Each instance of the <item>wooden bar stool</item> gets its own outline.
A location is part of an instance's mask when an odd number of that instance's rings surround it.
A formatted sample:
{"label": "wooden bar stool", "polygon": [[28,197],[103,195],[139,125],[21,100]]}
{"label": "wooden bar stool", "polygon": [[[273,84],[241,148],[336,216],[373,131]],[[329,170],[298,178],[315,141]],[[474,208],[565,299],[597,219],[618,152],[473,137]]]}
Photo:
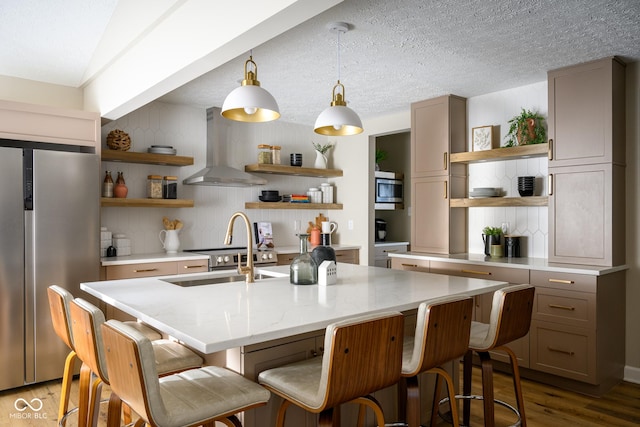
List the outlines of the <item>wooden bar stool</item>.
{"label": "wooden bar stool", "polygon": [[[465,425],[469,425],[471,399],[483,399],[485,426],[495,426],[494,402],[511,409],[518,417],[518,421],[513,426],[520,425],[526,427],[525,411],[518,364],[516,354],[505,345],[528,334],[530,327],[535,291],[535,287],[528,285],[515,285],[506,287],[495,292],[493,298],[489,324],[472,321],[469,348],[464,358],[463,379],[463,412],[463,421]],[[494,400],[492,363],[489,351],[504,351],[509,355],[512,372],[517,409],[500,400]],[[478,353],[481,363],[483,396],[471,396],[472,361],[473,352]]]}
{"label": "wooden bar stool", "polygon": [[379,314],[358,317],[329,325],[326,329],[323,356],[264,371],[259,374],[258,381],[268,389],[284,399],[279,408],[276,425],[280,427],[284,425],[286,409],[292,403],[312,413],[319,413],[319,426],[334,426],[334,408],[343,403],[352,402],[361,405],[358,420],[359,427],[364,421],[364,409],[367,405],[373,409],[379,426],[384,426],[384,417],[382,409],[370,393],[395,384],[400,379],[404,320],[402,314],[397,312],[388,312]]}
{"label": "wooden bar stool", "polygon": [[[61,393],[58,415],[58,423],[60,426],[65,425],[66,419],[71,413],[79,412],[79,418],[78,425],[82,425],[86,422],[87,408],[89,398],[88,379],[81,377],[80,383],[79,398],[80,404],[77,408],[68,409],[69,401],[69,397],[77,355],[74,348],[73,337],[69,312],[69,303],[75,298],[70,292],[58,285],[50,285],[47,291],[51,317],[54,330],[61,340],[69,347],[70,351],[66,359],[62,378]],[[157,340],[162,338],[161,334],[153,329],[141,323],[132,321],[126,323],[137,329],[151,340]]]}
{"label": "wooden bar stool", "polygon": [[187,370],[180,373],[159,378],[154,358],[154,349],[152,343],[145,337],[121,322],[110,320],[101,326],[106,362],[110,375],[110,384],[113,392],[109,403],[108,426],[119,426],[121,405],[123,401],[136,412],[147,423],[152,426],[174,427],[183,426],[205,425],[213,427],[216,420],[228,426],[242,426],[235,414],[267,403],[270,394],[266,389],[234,372],[224,368],[213,366]]}
{"label": "wooden bar stool", "polygon": [[[405,337],[402,370],[402,377],[398,393],[398,406],[400,414],[406,403],[406,422],[409,427],[420,427],[420,398],[418,378],[418,374],[425,372],[437,374],[436,389],[430,425],[435,426],[439,398],[437,398],[441,378],[445,379],[450,399],[456,395],[453,380],[449,373],[441,367],[444,363],[461,358],[466,354],[468,348],[473,308],[473,299],[469,297],[444,297],[421,303],[418,309],[415,332],[414,336]],[[458,418],[456,405],[452,403],[451,408],[453,424],[458,427]]]}
{"label": "wooden bar stool", "polygon": [[[97,416],[102,384],[110,384],[105,357],[101,332],[101,326],[105,321],[103,312],[96,306],[80,298],[76,298],[69,303],[69,312],[76,353],[83,364],[81,370],[81,384],[83,379],[90,381],[88,385],[90,399],[88,405],[87,426],[95,426],[97,422]],[[201,366],[203,362],[202,358],[192,351],[178,343],[168,340],[152,340],[153,359],[160,374],[164,375]],[[129,324],[129,328],[144,336],[135,325]],[[95,375],[95,379],[91,382],[91,374]]]}

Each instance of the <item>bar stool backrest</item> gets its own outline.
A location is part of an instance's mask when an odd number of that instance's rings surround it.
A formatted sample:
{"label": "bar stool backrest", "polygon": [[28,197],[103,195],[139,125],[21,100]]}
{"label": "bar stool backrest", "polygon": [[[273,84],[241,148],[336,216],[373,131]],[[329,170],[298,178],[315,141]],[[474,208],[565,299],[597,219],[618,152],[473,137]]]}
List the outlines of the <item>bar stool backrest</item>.
{"label": "bar stool backrest", "polygon": [[439,298],[421,303],[418,309],[416,323],[413,352],[410,362],[402,367],[404,375],[414,375],[441,365],[447,362],[463,356],[468,349],[473,307],[473,299],[469,297],[454,296]]}
{"label": "bar stool backrest", "polygon": [[116,320],[110,320],[102,325],[105,352],[107,364],[110,368],[111,381],[110,385],[113,392],[134,411],[144,419],[154,424],[162,425],[167,416],[165,407],[160,397],[160,389],[153,348],[150,340],[138,331],[123,323]]}
{"label": "bar stool backrest", "polygon": [[535,291],[535,287],[530,285],[512,285],[499,290],[494,293],[490,318],[490,325],[485,344],[493,344],[486,347],[498,347],[504,345],[522,337],[527,334],[530,328],[533,306]]}
{"label": "bar stool backrest", "polygon": [[75,338],[74,342],[76,347],[75,351],[82,362],[88,366],[94,374],[98,376],[104,383],[109,384],[109,380],[103,346],[101,326],[105,321],[104,313],[97,307],[87,301],[80,298],[75,298],[69,305],[69,310],[71,321],[72,331]]}
{"label": "bar stool backrest", "polygon": [[385,313],[358,317],[329,325],[325,331],[324,351],[319,393],[324,393],[322,408],[330,408],[395,384],[400,379],[402,362],[404,317],[400,312]]}
{"label": "bar stool backrest", "polygon": [[48,286],[48,298],[52,321],[55,332],[64,343],[72,350],[74,349],[70,318],[69,317],[69,304],[74,298],[72,294],[62,287],[55,285]]}

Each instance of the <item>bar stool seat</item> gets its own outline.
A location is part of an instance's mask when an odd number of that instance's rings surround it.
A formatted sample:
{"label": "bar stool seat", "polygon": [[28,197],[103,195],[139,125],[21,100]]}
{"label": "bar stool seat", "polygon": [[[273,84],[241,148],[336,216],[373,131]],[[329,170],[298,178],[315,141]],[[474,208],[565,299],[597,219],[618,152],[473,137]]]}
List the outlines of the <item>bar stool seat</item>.
{"label": "bar stool seat", "polygon": [[112,393],[109,405],[108,426],[119,426],[122,401],[132,408],[148,424],[169,427],[200,425],[213,425],[216,420],[230,426],[242,426],[234,414],[266,404],[271,394],[266,389],[234,372],[224,368],[212,366],[188,370],[175,374],[159,378],[154,358],[154,348],[149,340],[134,329],[116,320],[110,320],[101,326],[106,361],[110,374]]}
{"label": "bar stool seat", "polygon": [[[69,303],[69,312],[71,320],[72,331],[75,339],[76,352],[83,365],[81,372],[81,383],[90,381],[90,400],[87,406],[89,408],[88,425],[94,425],[97,421],[97,411],[100,398],[102,383],[110,384],[101,334],[101,326],[105,321],[103,312],[97,307],[82,298],[77,298]],[[161,375],[165,375],[202,366],[203,359],[192,351],[178,343],[168,340],[157,340],[152,342],[153,358],[157,371]],[[128,327],[146,338],[146,334],[140,333],[138,328],[129,323]],[[91,381],[91,374],[95,375],[95,380]]]}
{"label": "bar stool seat", "polygon": [[[485,426],[495,426],[494,403],[497,403],[513,411],[519,419],[513,426],[520,425],[526,427],[526,421],[519,369],[516,354],[506,345],[526,335],[530,328],[535,292],[535,287],[528,285],[515,285],[506,287],[495,292],[493,298],[489,324],[472,321],[469,348],[464,357],[463,380],[463,396],[457,396],[463,399],[463,421],[465,425],[469,424],[471,399],[483,399]],[[500,400],[494,399],[492,362],[489,351],[505,351],[509,356],[517,405],[517,409]],[[471,395],[472,360],[473,352],[477,353],[481,361],[482,377],[482,396]]]}
{"label": "bar stool seat", "polygon": [[[402,408],[406,407],[406,422],[409,427],[418,427],[420,423],[420,397],[418,375],[425,372],[437,374],[436,393],[431,418],[431,425],[435,426],[438,409],[437,393],[442,377],[447,385],[449,397],[455,397],[455,390],[453,380],[450,374],[440,366],[443,364],[463,357],[467,351],[469,340],[473,307],[473,299],[469,297],[454,296],[439,298],[421,303],[417,312],[416,326],[414,335],[405,338],[404,344],[402,370],[402,379],[399,383],[398,402],[399,411],[402,417]],[[451,409],[454,426],[458,426],[458,418],[456,405],[452,405]]]}
{"label": "bar stool seat", "polygon": [[318,426],[332,426],[334,419],[334,409],[343,403],[352,402],[360,405],[358,426],[364,421],[364,407],[368,406],[373,410],[379,425],[384,426],[384,417],[382,409],[370,393],[395,384],[400,379],[404,318],[400,312],[389,312],[358,317],[328,325],[325,332],[324,352],[321,356],[261,372],[258,377],[258,381],[269,390],[284,399],[279,408],[276,425],[284,426],[286,409],[292,403],[307,411],[320,414]]}

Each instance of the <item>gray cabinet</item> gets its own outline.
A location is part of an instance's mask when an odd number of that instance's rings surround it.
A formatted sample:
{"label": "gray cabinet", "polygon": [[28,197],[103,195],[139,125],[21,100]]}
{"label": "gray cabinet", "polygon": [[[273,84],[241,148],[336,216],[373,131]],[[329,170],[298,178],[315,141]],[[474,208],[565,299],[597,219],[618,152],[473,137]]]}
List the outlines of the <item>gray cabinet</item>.
{"label": "gray cabinet", "polygon": [[624,64],[614,57],[552,71],[548,74],[549,88],[549,246],[549,260],[554,262],[609,266],[625,264],[625,179],[624,175],[625,129]]}

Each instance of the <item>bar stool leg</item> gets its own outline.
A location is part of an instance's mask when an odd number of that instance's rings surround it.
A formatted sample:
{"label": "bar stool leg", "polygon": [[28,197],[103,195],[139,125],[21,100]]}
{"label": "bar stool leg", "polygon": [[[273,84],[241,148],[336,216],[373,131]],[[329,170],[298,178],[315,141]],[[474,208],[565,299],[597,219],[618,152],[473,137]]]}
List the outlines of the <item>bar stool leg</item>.
{"label": "bar stool leg", "polygon": [[90,390],[92,375],[91,368],[83,363],[80,371],[79,390],[78,419],[78,426],[85,426],[88,419],[90,394]]}
{"label": "bar stool leg", "polygon": [[440,404],[440,392],[442,379],[440,375],[436,375],[436,380],[434,390],[434,397],[432,411],[431,413],[430,426],[435,426],[437,422],[437,416],[439,412]]}
{"label": "bar stool leg", "polygon": [[509,355],[511,364],[514,389],[520,420],[520,427],[526,427],[526,419],[525,414],[524,401],[521,384],[520,378],[519,367],[517,362],[517,358],[514,352],[508,346],[503,346],[498,349],[504,351]]}
{"label": "bar stool leg", "polygon": [[69,403],[70,390],[73,379],[73,371],[77,357],[76,353],[72,350],[68,355],[65,361],[65,365],[63,375],[63,379],[61,387],[61,396],[58,415],[58,420],[62,420],[65,416],[67,412]]}
{"label": "bar stool leg", "polygon": [[[471,396],[472,372],[472,365],[473,353],[470,349],[465,355],[463,359],[463,396]],[[471,400],[464,398],[463,401],[463,423],[466,427],[470,425],[470,408]]]}
{"label": "bar stool leg", "polygon": [[485,427],[494,427],[495,423],[494,410],[494,401],[493,378],[493,365],[490,356],[488,352],[478,352],[481,361],[482,377],[482,391],[484,406],[484,415]]}
{"label": "bar stool leg", "polygon": [[420,427],[420,397],[418,377],[416,376],[404,378],[401,382],[406,384],[406,416],[406,420],[408,427]]}

